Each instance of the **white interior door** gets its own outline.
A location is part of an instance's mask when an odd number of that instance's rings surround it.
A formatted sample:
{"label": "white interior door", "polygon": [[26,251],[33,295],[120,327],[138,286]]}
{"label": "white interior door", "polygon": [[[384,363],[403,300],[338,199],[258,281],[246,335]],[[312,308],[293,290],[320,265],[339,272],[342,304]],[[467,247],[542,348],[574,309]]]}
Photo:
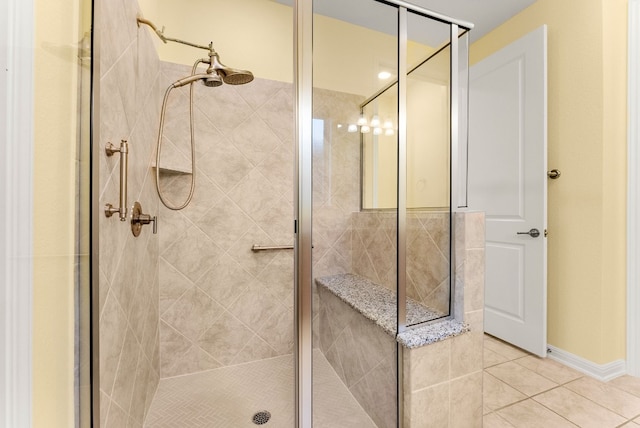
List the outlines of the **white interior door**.
{"label": "white interior door", "polygon": [[545,233],[547,226],[547,163],[546,26],[543,26],[473,66],[470,71],[469,158],[469,183],[468,188],[469,208],[486,212],[486,239],[485,332],[541,356],[546,356],[546,307],[547,247]]}

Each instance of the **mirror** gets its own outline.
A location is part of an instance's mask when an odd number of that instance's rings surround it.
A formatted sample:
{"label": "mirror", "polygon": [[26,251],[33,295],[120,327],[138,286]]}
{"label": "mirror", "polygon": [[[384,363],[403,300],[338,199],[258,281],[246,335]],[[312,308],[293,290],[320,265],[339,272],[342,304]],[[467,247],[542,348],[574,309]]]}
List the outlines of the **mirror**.
{"label": "mirror", "polygon": [[[409,70],[407,83],[407,208],[440,209],[449,207],[450,181],[450,120],[449,116],[450,74],[450,50],[446,45]],[[361,123],[367,121],[367,125],[360,127],[362,146],[362,209],[388,209],[397,207],[397,193],[396,181],[397,169],[397,83],[393,83],[377,95],[364,103],[362,109]],[[376,132],[376,123],[382,124]]]}

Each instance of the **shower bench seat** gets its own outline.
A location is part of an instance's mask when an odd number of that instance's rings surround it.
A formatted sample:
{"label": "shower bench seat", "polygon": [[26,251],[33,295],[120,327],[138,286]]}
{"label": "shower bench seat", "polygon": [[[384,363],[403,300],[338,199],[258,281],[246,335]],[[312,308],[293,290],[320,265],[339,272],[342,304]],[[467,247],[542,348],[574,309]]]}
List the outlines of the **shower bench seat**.
{"label": "shower bench seat", "polygon": [[[453,319],[443,319],[396,335],[397,311],[397,305],[396,294],[391,290],[358,275],[352,274],[340,274],[317,278],[316,283],[320,288],[332,293],[358,313],[375,324],[405,347],[410,349],[420,347],[458,335],[468,331],[468,327],[463,323]],[[407,325],[411,325],[426,321],[432,321],[445,316],[411,298],[407,298]]]}

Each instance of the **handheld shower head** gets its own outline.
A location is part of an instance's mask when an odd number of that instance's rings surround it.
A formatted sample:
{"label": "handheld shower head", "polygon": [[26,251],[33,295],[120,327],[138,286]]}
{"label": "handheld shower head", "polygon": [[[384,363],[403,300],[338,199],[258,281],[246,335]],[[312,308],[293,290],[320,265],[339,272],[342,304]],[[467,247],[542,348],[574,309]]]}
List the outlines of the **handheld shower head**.
{"label": "handheld shower head", "polygon": [[216,87],[222,85],[223,81],[217,72],[214,69],[211,74],[208,70],[207,73],[196,74],[180,79],[172,84],[173,88],[178,88],[190,84],[199,80],[203,80],[204,85],[208,87]]}
{"label": "handheld shower head", "polygon": [[251,82],[254,78],[253,74],[249,71],[245,70],[236,69],[226,66],[220,62],[217,52],[213,51],[209,53],[210,61],[210,66],[208,72],[211,70],[217,72],[226,84],[237,85],[245,84]]}

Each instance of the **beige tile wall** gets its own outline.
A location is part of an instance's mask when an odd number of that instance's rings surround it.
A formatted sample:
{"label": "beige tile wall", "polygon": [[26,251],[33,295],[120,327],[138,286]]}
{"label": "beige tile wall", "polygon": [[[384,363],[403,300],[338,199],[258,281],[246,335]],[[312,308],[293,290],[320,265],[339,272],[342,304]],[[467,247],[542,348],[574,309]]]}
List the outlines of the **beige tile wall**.
{"label": "beige tile wall", "polygon": [[367,319],[326,288],[318,287],[320,303],[320,349],[342,381],[379,428],[396,428],[397,403],[396,380],[396,343],[393,337],[373,322]]}
{"label": "beige tile wall", "polygon": [[[251,251],[252,245],[281,245],[293,243],[293,114],[291,85],[256,78],[251,84],[240,86],[224,85],[214,89],[195,84],[196,189],[191,204],[183,211],[172,211],[162,206],[160,212],[160,331],[161,377],[168,377],[293,353],[293,254],[291,250],[255,253]],[[161,166],[191,171],[188,104],[188,86],[172,92],[167,108]],[[164,173],[160,182],[173,204],[182,204],[189,192],[191,174]],[[191,73],[190,67],[162,62],[162,88]]]}
{"label": "beige tile wall", "polygon": [[[121,222],[116,215],[108,219],[103,214],[99,217],[100,271],[99,289],[100,303],[100,353],[101,427],[141,426],[159,382],[158,319],[158,236],[152,235],[150,227],[144,229],[140,237],[134,239],[128,222]],[[100,141],[93,141],[94,149],[102,153],[108,141],[118,144],[122,138],[129,141],[129,203],[141,201],[145,213],[156,214],[158,210],[150,164],[159,114],[159,62],[150,33],[136,26],[137,2],[129,0],[106,0],[96,3],[99,13],[96,28],[100,41],[98,54],[100,79],[98,116]],[[99,174],[100,206],[110,203],[117,205],[119,200],[119,155],[108,157],[100,156]]]}
{"label": "beige tile wall", "polygon": [[455,217],[456,257],[457,265],[456,284],[459,301],[455,302],[460,312],[458,318],[469,324],[470,332],[441,342],[404,352],[404,371],[410,375],[404,377],[405,426],[410,428],[423,427],[438,427],[463,428],[482,427],[483,405],[482,401],[483,375],[483,306],[484,276],[484,213],[458,213]]}
{"label": "beige tile wall", "polygon": [[321,124],[317,123],[323,134],[323,138],[314,132],[313,153],[313,264],[313,311],[314,347],[319,347],[318,331],[319,327],[319,302],[315,278],[335,274],[351,272],[352,260],[352,238],[351,215],[360,209],[360,137],[358,133],[348,133],[346,124],[355,122],[359,115],[359,106],[364,97],[321,89],[314,89],[313,117],[323,120]]}
{"label": "beige tile wall", "polygon": [[[253,244],[280,245],[293,243],[293,92],[290,84],[256,78],[249,85],[212,88],[195,85],[195,120],[197,161],[195,194],[192,203],[184,211],[173,211],[160,207],[160,332],[161,376],[167,377],[288,354],[293,352],[293,252],[289,251],[253,253],[250,249]],[[314,142],[315,214],[314,268],[317,275],[348,271],[350,266],[350,214],[359,207],[359,138],[336,125],[357,116],[359,97],[319,90],[315,94],[314,117],[321,120],[324,138]],[[187,87],[171,93],[167,116],[161,165],[190,171]],[[182,202],[188,193],[191,175],[166,173],[160,182],[174,204]],[[162,87],[189,74],[190,67],[162,63]]]}
{"label": "beige tile wall", "polygon": [[[449,312],[449,212],[412,211],[407,215],[407,295],[429,307],[445,314]],[[391,289],[396,289],[396,241],[397,217],[395,212],[385,212],[368,211],[353,213],[353,272]]]}

